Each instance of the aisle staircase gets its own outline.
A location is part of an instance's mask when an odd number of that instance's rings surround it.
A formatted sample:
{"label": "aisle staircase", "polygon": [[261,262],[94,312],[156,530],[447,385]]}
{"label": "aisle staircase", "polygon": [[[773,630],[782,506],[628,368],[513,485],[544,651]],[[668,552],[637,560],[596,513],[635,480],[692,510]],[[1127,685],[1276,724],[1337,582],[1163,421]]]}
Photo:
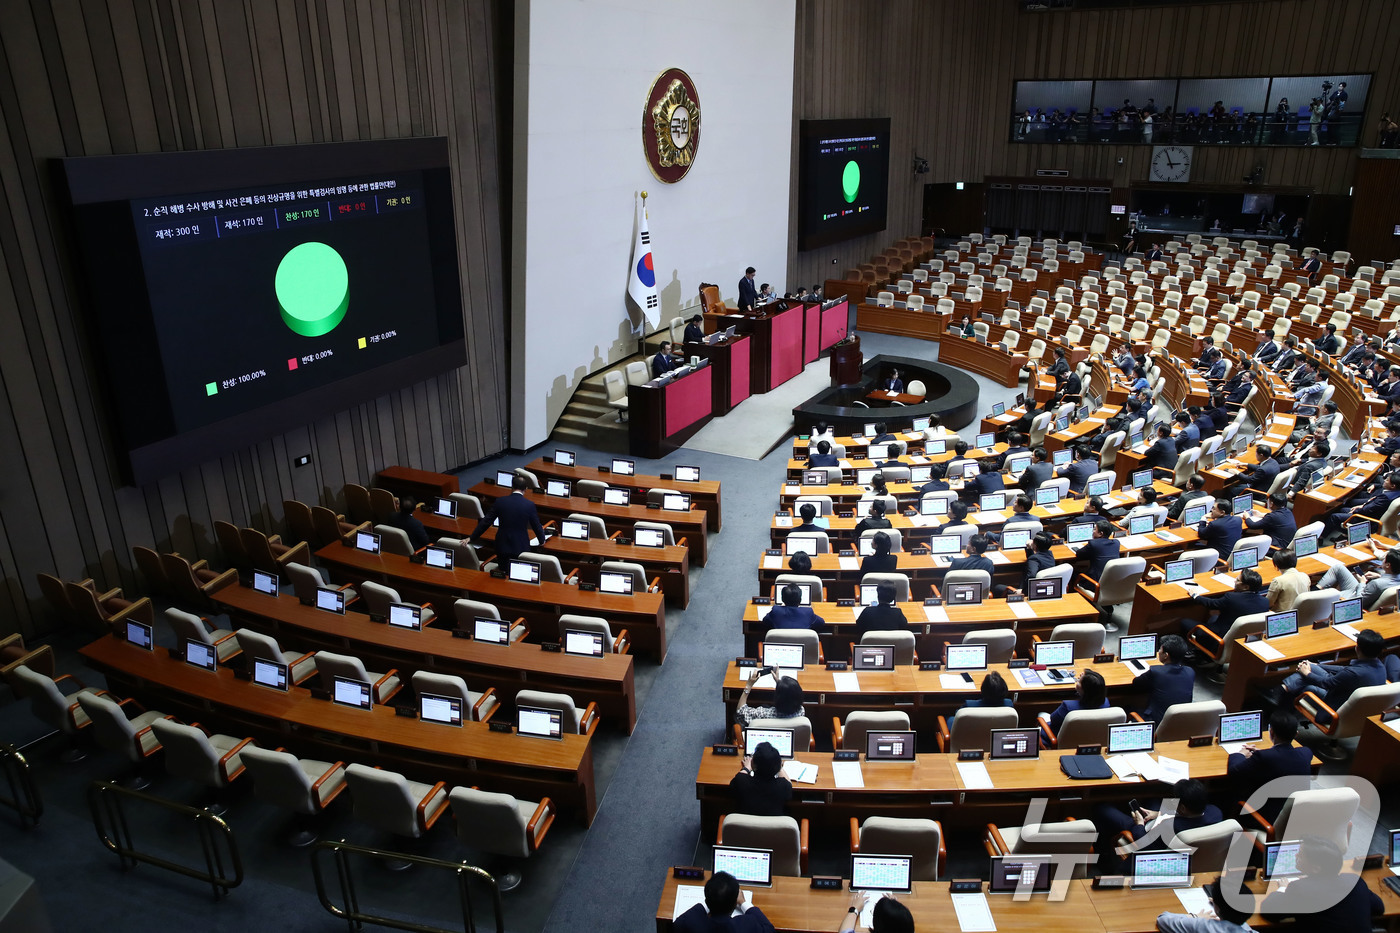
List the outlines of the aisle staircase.
{"label": "aisle staircase", "polygon": [[604,452],[626,454],[628,446],[628,424],[617,420],[617,410],[608,405],[603,374],[611,369],[625,367],[626,359],[586,378],[579,384],[550,436],[551,441],[567,448],[586,446]]}

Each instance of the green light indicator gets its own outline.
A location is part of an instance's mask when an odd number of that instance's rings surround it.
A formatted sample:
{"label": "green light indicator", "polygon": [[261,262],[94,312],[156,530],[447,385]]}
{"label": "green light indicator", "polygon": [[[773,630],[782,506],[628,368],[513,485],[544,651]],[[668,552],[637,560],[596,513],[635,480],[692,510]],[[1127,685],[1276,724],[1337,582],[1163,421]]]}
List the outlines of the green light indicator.
{"label": "green light indicator", "polygon": [[218,386],[216,382],[211,382],[206,384],[206,392],[207,396],[213,396],[217,394],[218,390]]}
{"label": "green light indicator", "polygon": [[279,264],[275,278],[275,289],[283,321],[293,332],[306,337],[317,337],[330,332],[343,320],[348,307],[348,269],[342,257],[330,246],[317,242],[306,242],[295,247],[286,254]]}
{"label": "green light indicator", "polygon": [[843,195],[846,202],[851,203],[856,199],[860,184],[860,170],[856,161],[852,160],[847,163],[843,171],[842,180]]}

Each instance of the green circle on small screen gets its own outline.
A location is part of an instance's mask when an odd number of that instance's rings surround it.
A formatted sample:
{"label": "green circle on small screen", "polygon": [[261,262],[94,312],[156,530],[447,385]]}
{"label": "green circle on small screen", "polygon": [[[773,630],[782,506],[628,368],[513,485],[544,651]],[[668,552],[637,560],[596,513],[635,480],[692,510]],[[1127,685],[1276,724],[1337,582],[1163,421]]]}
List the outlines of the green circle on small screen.
{"label": "green circle on small screen", "polygon": [[275,278],[275,289],[283,321],[293,332],[306,337],[317,337],[330,332],[343,320],[348,307],[348,270],[345,262],[338,252],[322,242],[305,242],[291,249],[280,261]]}
{"label": "green circle on small screen", "polygon": [[843,196],[847,203],[853,202],[857,196],[860,184],[860,170],[856,160],[848,161],[843,171],[842,180]]}

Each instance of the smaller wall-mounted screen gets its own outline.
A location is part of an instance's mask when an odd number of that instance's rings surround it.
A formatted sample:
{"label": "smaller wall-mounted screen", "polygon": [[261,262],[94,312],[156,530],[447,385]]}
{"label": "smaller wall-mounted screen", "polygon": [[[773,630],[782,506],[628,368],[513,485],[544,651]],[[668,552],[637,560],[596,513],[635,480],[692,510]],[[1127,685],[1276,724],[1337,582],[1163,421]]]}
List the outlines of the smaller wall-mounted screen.
{"label": "smaller wall-mounted screen", "polygon": [[809,250],[884,230],[887,224],[890,118],[869,118],[842,120],[803,120],[800,125],[799,222],[799,250]]}

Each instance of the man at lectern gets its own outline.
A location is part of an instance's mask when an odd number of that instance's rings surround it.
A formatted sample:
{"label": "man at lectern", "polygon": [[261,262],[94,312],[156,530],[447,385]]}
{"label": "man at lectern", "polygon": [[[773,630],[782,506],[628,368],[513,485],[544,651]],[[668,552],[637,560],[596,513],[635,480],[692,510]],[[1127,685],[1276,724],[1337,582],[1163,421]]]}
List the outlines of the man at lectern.
{"label": "man at lectern", "polygon": [[737,306],[740,311],[753,311],[757,300],[757,289],[755,283],[756,269],[751,266],[746,268],[744,277],[740,279],[738,286],[739,297]]}

